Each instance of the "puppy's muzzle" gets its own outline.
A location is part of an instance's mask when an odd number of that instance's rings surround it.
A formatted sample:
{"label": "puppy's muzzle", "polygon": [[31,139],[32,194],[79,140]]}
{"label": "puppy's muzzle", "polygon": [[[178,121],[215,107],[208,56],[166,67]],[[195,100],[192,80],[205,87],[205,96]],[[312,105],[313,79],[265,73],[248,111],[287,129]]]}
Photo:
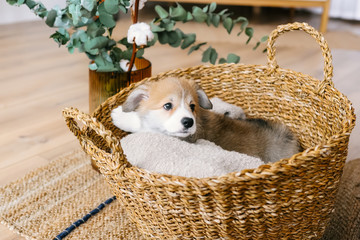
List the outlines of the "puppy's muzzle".
{"label": "puppy's muzzle", "polygon": [[191,128],[194,124],[194,120],[191,118],[185,117],[181,119],[181,123],[184,127],[188,129],[189,128]]}

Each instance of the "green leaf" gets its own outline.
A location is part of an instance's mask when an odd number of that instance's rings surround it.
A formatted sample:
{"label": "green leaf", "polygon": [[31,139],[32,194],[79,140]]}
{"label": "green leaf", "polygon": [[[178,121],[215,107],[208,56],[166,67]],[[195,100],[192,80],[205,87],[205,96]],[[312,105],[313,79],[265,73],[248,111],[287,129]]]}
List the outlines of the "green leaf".
{"label": "green leaf", "polygon": [[142,57],[144,53],[144,49],[139,49],[136,54],[136,55],[137,58],[141,58]]}
{"label": "green leaf", "polygon": [[211,13],[215,11],[217,6],[216,2],[213,2],[210,4],[209,11]]}
{"label": "green leaf", "polygon": [[223,64],[227,62],[228,61],[224,58],[220,58],[219,63],[219,64]]}
{"label": "green leaf", "polygon": [[83,26],[87,25],[93,21],[93,19],[92,18],[82,17],[81,16],[80,21],[82,23],[79,23]]}
{"label": "green leaf", "polygon": [[200,49],[200,47],[208,43],[204,42],[202,43],[200,43],[191,47],[188,53],[189,54],[190,54],[194,51],[196,51]]}
{"label": "green leaf", "polygon": [[177,47],[180,46],[180,45],[182,41],[182,32],[178,29],[174,30],[176,31],[172,31],[168,33],[168,41],[169,45],[173,47]]}
{"label": "green leaf", "polygon": [[99,18],[100,22],[108,28],[112,28],[115,27],[116,23],[113,17],[114,16],[105,12],[101,12],[99,15]]}
{"label": "green leaf", "polygon": [[226,29],[229,34],[230,34],[232,30],[234,25],[232,19],[229,17],[225,18],[225,19],[223,23],[224,28]]}
{"label": "green leaf", "polygon": [[169,14],[164,8],[159,5],[156,5],[155,8],[156,13],[158,14],[160,18],[166,18],[170,15]]}
{"label": "green leaf", "polygon": [[165,30],[169,32],[170,31],[172,31],[175,25],[175,21],[171,20],[167,21],[162,21],[161,26],[161,27],[165,28]]}
{"label": "green leaf", "polygon": [[16,5],[18,1],[16,0],[6,0],[7,3],[11,5]]}
{"label": "green leaf", "polygon": [[23,4],[24,4],[25,0],[6,0],[8,4],[13,5],[19,6]]}
{"label": "green leaf", "polygon": [[103,53],[97,56],[96,56],[94,60],[97,66],[98,66],[97,71],[101,72],[105,72],[116,71],[117,69],[112,62],[111,58],[108,56],[106,52],[103,52]]}
{"label": "green leaf", "polygon": [[268,36],[264,36],[260,39],[260,43],[261,41],[262,43],[267,41],[268,40]]}
{"label": "green leaf", "polygon": [[237,34],[238,36],[246,29],[248,25],[248,21],[244,21],[241,25],[240,27],[241,31]]}
{"label": "green leaf", "polygon": [[29,9],[32,9],[37,5],[35,1],[31,0],[26,0],[25,4],[27,5]]}
{"label": "green leaf", "polygon": [[55,33],[50,36],[50,38],[55,39],[53,40],[59,44],[59,46],[64,45],[70,40],[70,36],[68,32],[64,29],[63,28],[59,28]]}
{"label": "green leaf", "polygon": [[220,16],[216,14],[217,15],[213,15],[212,18],[212,24],[216,27],[218,27],[220,22]]}
{"label": "green leaf", "polygon": [[87,41],[89,42],[85,42],[84,45],[84,51],[89,54],[94,55],[98,55],[99,53],[99,49],[94,49],[93,47],[93,43],[92,45],[91,41]]}
{"label": "green leaf", "polygon": [[47,10],[45,6],[41,3],[37,3],[33,9],[33,10],[37,16],[42,17],[40,18],[44,18],[47,14]]}
{"label": "green leaf", "polygon": [[97,70],[98,67],[97,67],[96,63],[91,63],[93,64],[89,64],[89,66],[88,66],[90,70],[94,70],[93,71]]}
{"label": "green leaf", "polygon": [[125,10],[124,13],[127,13],[128,9],[130,5],[130,0],[121,0],[119,1],[120,5],[119,5],[122,11]]}
{"label": "green leaf", "polygon": [[54,25],[55,20],[57,16],[57,11],[53,9],[52,10],[48,12],[45,23],[50,27],[53,27]]}
{"label": "green leaf", "polygon": [[95,37],[103,35],[106,32],[105,29],[101,26],[102,25],[96,22],[94,22],[88,25],[86,33],[92,38],[96,38]]}
{"label": "green leaf", "polygon": [[153,33],[157,32],[161,32],[165,31],[165,28],[164,27],[160,27],[160,26],[155,24],[153,20],[150,24],[151,30]]}
{"label": "green leaf", "polygon": [[228,54],[227,58],[227,62],[230,63],[238,63],[240,61],[240,57],[238,55],[231,53],[229,54]]}
{"label": "green leaf", "polygon": [[79,23],[81,14],[80,10],[81,6],[79,5],[74,4],[70,4],[68,8],[69,12],[71,15],[73,20],[73,24],[76,25]]}
{"label": "green leaf", "polygon": [[69,45],[67,45],[68,51],[71,55],[72,54],[74,53],[74,49],[75,49],[73,46]]}
{"label": "green leaf", "polygon": [[210,13],[211,14],[208,14],[206,21],[206,23],[209,27],[211,25],[212,21],[212,15],[214,15]]}
{"label": "green leaf", "polygon": [[112,14],[117,14],[119,11],[120,10],[119,5],[119,1],[117,0],[107,0],[105,1],[104,2],[104,7],[107,13],[111,14],[114,15]]}
{"label": "green leaf", "polygon": [[189,12],[187,12],[186,22],[191,21],[194,19],[193,15]]}
{"label": "green leaf", "polygon": [[181,47],[183,49],[185,49],[191,45],[196,41],[196,34],[192,34],[194,33],[190,34],[186,34],[183,40]]}
{"label": "green leaf", "polygon": [[94,7],[96,4],[96,0],[82,0],[81,3],[81,4],[87,11],[91,12],[94,8]]}
{"label": "green leaf", "polygon": [[118,67],[117,69],[112,63],[108,63],[103,65],[98,66],[97,71],[100,72],[111,72],[118,71]]}
{"label": "green leaf", "polygon": [[79,37],[80,41],[84,43],[85,42],[89,39],[89,38],[85,31],[81,30],[79,30]]}
{"label": "green leaf", "polygon": [[218,54],[215,49],[212,49],[210,59],[210,63],[215,64],[218,57]]}
{"label": "green leaf", "polygon": [[124,13],[126,14],[127,12],[127,8],[122,5],[119,5],[119,9]]}
{"label": "green leaf", "polygon": [[116,41],[112,40],[114,39],[109,39],[107,43],[106,49],[112,49],[115,45],[116,47]]}
{"label": "green leaf", "polygon": [[167,32],[163,31],[165,32],[159,32],[158,35],[159,42],[162,44],[167,44],[169,42],[169,38]]}
{"label": "green leaf", "polygon": [[210,46],[207,50],[205,50],[204,54],[203,52],[202,62],[210,62],[211,64],[215,64],[218,56],[218,54],[215,49]]}
{"label": "green leaf", "polygon": [[178,6],[174,8],[170,8],[170,16],[173,20],[178,21],[186,21],[187,17],[187,13],[185,9],[179,4],[176,5]]}
{"label": "green leaf", "polygon": [[245,34],[249,37],[246,43],[247,45],[252,38],[254,33],[254,32],[253,28],[248,27],[248,28],[245,29]]}
{"label": "green leaf", "polygon": [[121,57],[121,59],[125,59],[130,60],[132,56],[132,48],[130,48],[126,49],[126,50],[122,52]]}
{"label": "green leaf", "polygon": [[105,51],[103,51],[102,53],[101,51],[101,55],[105,60],[107,62],[112,63],[112,60],[109,54]]}
{"label": "green leaf", "polygon": [[253,48],[253,50],[255,50],[260,46],[261,42],[259,40]]}
{"label": "green leaf", "polygon": [[120,48],[116,47],[115,47],[111,50],[110,55],[112,58],[114,62],[119,62],[122,58],[121,59],[122,50]]}
{"label": "green leaf", "polygon": [[193,16],[195,21],[198,22],[205,22],[207,19],[207,14],[203,12],[204,11],[200,8],[196,6],[194,7],[193,8],[192,14]]}
{"label": "green leaf", "polygon": [[133,47],[132,46],[132,44],[128,43],[127,38],[128,37],[126,37],[122,38],[119,42],[118,40],[118,43],[123,45],[127,48]]}
{"label": "green leaf", "polygon": [[235,22],[233,23],[243,22],[244,24],[244,22],[248,24],[248,22],[247,18],[243,17],[239,17],[233,21]]}
{"label": "green leaf", "polygon": [[207,5],[202,9],[205,14],[208,10],[209,8],[209,5]]}
{"label": "green leaf", "polygon": [[107,37],[101,36],[90,40],[88,43],[88,48],[92,50],[93,49],[97,49],[95,48],[99,49],[103,48],[107,46],[109,42],[109,39]]}
{"label": "green leaf", "polygon": [[204,52],[202,58],[202,62],[207,62],[209,61],[211,56],[211,52],[213,48],[211,46],[206,50]]}
{"label": "green leaf", "polygon": [[253,50],[256,50],[260,45],[262,43],[266,42],[268,40],[268,36],[263,36],[260,40],[260,42],[259,40],[253,48]]}
{"label": "green leaf", "polygon": [[218,12],[219,16],[223,16],[228,10],[229,9],[226,9],[222,10],[219,14]]}

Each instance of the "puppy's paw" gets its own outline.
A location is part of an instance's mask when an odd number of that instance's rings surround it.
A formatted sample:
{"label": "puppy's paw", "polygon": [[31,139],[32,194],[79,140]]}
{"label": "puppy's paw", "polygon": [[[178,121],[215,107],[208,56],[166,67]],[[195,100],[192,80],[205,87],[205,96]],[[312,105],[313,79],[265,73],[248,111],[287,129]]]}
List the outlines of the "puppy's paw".
{"label": "puppy's paw", "polygon": [[222,114],[229,117],[233,119],[237,119],[242,120],[246,119],[246,116],[242,108],[232,104],[230,104],[220,99],[221,98],[214,98],[210,99],[213,105],[212,111],[213,111],[219,114]]}
{"label": "puppy's paw", "polygon": [[140,130],[141,126],[141,120],[137,113],[135,112],[123,112],[122,107],[123,106],[120,106],[112,110],[111,115],[112,121],[114,125],[124,131],[129,132],[137,132]]}

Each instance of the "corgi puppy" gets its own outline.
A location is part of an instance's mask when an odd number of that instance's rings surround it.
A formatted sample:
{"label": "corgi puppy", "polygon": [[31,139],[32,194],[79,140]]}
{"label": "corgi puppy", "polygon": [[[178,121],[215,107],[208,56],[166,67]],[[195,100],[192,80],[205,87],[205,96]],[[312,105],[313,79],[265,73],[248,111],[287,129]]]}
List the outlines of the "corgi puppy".
{"label": "corgi puppy", "polygon": [[157,81],[144,83],[133,90],[122,105],[112,111],[111,115],[114,125],[127,132],[157,132],[176,137],[189,142],[194,142],[200,139],[205,139],[212,142],[226,150],[240,152],[251,156],[258,157],[266,163],[277,161],[281,159],[290,157],[301,150],[298,140],[286,126],[281,123],[259,119],[246,119],[243,110],[236,106],[227,103],[217,98],[213,100],[214,106],[214,110],[211,111],[213,105],[201,87],[194,82],[196,81],[177,78],[168,78]]}

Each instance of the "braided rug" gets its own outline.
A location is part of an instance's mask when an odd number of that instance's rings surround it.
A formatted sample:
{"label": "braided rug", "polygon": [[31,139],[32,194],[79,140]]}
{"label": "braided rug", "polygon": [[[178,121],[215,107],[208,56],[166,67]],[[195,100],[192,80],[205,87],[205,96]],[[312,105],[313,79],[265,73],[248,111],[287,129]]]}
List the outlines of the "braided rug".
{"label": "braided rug", "polygon": [[30,173],[21,179],[0,188],[0,221],[11,229],[27,239],[121,239],[142,239],[135,226],[130,223],[119,202],[113,198],[113,194],[100,174],[93,170],[86,154],[79,150],[60,157],[49,164]]}

